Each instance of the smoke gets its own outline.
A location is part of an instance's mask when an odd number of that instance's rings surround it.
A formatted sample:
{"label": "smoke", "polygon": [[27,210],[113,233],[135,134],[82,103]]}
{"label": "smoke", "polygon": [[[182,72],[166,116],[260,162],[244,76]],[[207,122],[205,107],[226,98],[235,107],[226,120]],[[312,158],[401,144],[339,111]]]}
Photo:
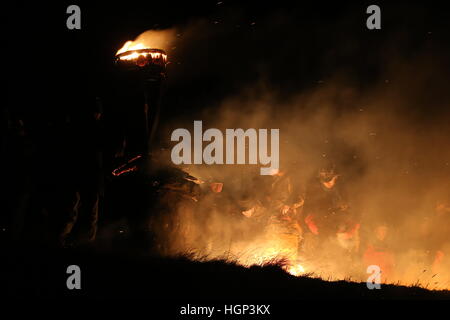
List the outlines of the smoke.
{"label": "smoke", "polygon": [[173,42],[176,36],[176,29],[165,29],[163,30],[148,30],[140,34],[137,38],[132,41],[127,41],[125,45],[116,53],[118,54],[124,52],[132,48],[136,49],[149,48],[154,48],[161,49],[165,51],[170,51],[172,47]]}
{"label": "smoke", "polygon": [[[344,250],[335,239],[323,241],[321,253],[325,259],[300,260],[308,272],[335,279],[351,278],[363,281],[367,279],[364,255],[369,245],[382,242],[382,246],[394,259],[392,271],[387,274],[387,282],[418,283],[432,287],[450,288],[450,240],[448,236],[450,216],[450,129],[448,125],[450,94],[445,88],[448,82],[448,49],[440,43],[430,43],[427,39],[413,40],[400,28],[382,38],[365,39],[360,33],[350,36],[344,32],[352,29],[351,23],[336,34],[326,36],[328,27],[304,30],[299,28],[292,16],[276,13],[264,21],[237,27],[241,17],[231,16],[228,24],[212,25],[203,19],[182,27],[174,45],[167,97],[165,124],[161,132],[162,144],[169,145],[170,131],[180,127],[192,130],[193,120],[202,120],[204,128],[280,128],[280,166],[299,190],[307,190],[321,168],[333,166],[338,177],[336,186],[343,195],[349,216],[360,224],[359,247],[348,253],[349,261],[341,257]],[[202,166],[195,165],[182,168],[200,180],[222,182],[225,186],[220,194],[209,193],[207,183],[201,184],[206,198],[197,203],[184,202],[171,213],[178,226],[177,233],[165,238],[170,255],[191,251],[210,258],[226,257],[244,264],[259,263],[278,255],[296,256],[297,239],[282,236],[255,218],[246,218],[242,213],[247,210],[265,210],[266,216],[275,214],[253,199],[270,190],[271,180],[258,180],[259,166],[233,165]],[[317,37],[321,38],[321,45],[311,40]],[[304,212],[299,211],[300,220],[305,220]],[[177,118],[168,115],[177,112]],[[305,206],[310,200],[305,196]],[[303,225],[303,236],[307,233]]]}

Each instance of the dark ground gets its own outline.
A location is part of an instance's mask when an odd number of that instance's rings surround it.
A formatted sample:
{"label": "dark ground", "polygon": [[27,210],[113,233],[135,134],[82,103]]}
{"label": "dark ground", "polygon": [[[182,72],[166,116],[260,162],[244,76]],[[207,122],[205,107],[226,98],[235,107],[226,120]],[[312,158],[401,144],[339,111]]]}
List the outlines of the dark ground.
{"label": "dark ground", "polygon": [[[385,285],[379,290],[368,290],[365,283],[356,283],[344,281],[330,282],[312,278],[291,276],[275,265],[246,268],[220,261],[200,262],[192,262],[185,258],[162,258],[112,253],[102,253],[89,249],[64,249],[52,251],[43,249],[30,251],[24,250],[3,254],[2,261],[5,261],[1,282],[6,285],[7,296],[19,298],[140,298],[156,300],[161,302],[176,301],[187,303],[195,301],[227,301],[231,299],[237,300],[276,301],[331,299],[389,300],[394,299],[450,299],[450,291],[431,291],[416,287]],[[80,266],[82,277],[81,290],[70,291],[66,287],[66,267],[73,264]]]}

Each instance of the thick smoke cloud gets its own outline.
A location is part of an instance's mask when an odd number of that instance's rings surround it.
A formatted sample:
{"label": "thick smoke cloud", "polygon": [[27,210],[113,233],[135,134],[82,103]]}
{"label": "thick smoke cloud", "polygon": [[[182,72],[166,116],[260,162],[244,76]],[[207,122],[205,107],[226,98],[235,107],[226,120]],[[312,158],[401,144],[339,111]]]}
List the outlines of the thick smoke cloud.
{"label": "thick smoke cloud", "polygon": [[[254,21],[241,15],[226,15],[215,21],[199,20],[177,28],[174,44],[169,53],[171,61],[160,140],[165,147],[170,147],[170,131],[180,127],[192,130],[194,120],[202,120],[204,128],[280,128],[281,166],[301,185],[314,178],[321,167],[332,164],[339,175],[338,183],[345,188],[349,207],[361,223],[361,237],[368,241],[375,239],[377,227],[387,226],[389,248],[395,253],[397,271],[391,281],[434,283],[438,286],[449,287],[449,247],[450,183],[449,112],[450,94],[448,90],[448,43],[442,41],[439,28],[428,31],[420,23],[413,38],[403,24],[392,24],[390,33],[371,34],[357,25],[357,18],[335,17],[326,25],[315,23],[313,18],[299,21],[297,16],[283,12],[276,12],[262,20]],[[265,242],[255,225],[241,219],[231,218],[224,208],[192,209],[189,214],[178,212],[185,238],[171,237],[174,253],[193,250],[211,257],[231,254],[239,258]],[[201,179],[211,179],[224,182],[224,190],[237,202],[251,187],[251,177],[259,169],[246,166],[188,166],[186,170]],[[325,276],[340,277],[363,277],[364,271],[356,272],[331,261],[326,267],[308,270]],[[434,254],[439,250],[446,254],[438,270],[432,267]],[[395,18],[387,16],[387,21],[392,22]]]}

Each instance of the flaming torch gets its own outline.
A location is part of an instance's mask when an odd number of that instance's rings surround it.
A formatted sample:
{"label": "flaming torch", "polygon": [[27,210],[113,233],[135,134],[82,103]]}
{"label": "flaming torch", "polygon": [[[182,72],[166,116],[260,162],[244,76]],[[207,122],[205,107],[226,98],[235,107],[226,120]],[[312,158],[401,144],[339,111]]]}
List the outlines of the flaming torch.
{"label": "flaming torch", "polygon": [[[128,41],[115,55],[115,64],[120,71],[123,79],[127,79],[131,85],[130,87],[135,95],[139,95],[144,98],[138,101],[143,101],[142,108],[139,112],[142,113],[145,136],[138,139],[145,142],[140,143],[139,151],[146,155],[151,151],[151,142],[153,139],[158,125],[160,109],[160,103],[162,87],[166,76],[167,55],[162,49],[151,48],[147,47],[141,43],[136,43],[132,41]],[[140,97],[133,97],[136,99]]]}
{"label": "flaming torch", "polygon": [[123,68],[126,68],[132,70],[143,70],[147,75],[155,79],[165,77],[167,58],[166,54],[162,49],[146,48],[143,44],[132,45],[133,41],[128,41],[116,54],[116,64]]}

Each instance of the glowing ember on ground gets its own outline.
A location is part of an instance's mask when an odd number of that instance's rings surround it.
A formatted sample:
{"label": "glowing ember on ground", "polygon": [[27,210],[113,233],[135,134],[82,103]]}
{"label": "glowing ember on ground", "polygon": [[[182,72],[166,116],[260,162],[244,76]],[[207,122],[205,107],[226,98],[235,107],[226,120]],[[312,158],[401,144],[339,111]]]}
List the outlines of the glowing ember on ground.
{"label": "glowing ember on ground", "polygon": [[296,276],[300,276],[301,274],[305,273],[305,270],[303,266],[299,264],[292,266],[290,266],[285,270],[292,275]]}

